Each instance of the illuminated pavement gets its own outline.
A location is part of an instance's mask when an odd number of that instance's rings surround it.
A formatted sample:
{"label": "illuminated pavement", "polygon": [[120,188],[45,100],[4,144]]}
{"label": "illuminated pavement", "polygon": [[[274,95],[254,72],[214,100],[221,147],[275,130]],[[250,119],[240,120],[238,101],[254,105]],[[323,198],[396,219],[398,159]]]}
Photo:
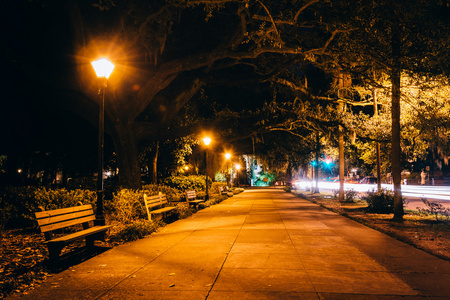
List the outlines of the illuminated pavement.
{"label": "illuminated pavement", "polygon": [[162,231],[147,238],[114,248],[74,267],[55,275],[21,299],[425,299],[450,299],[450,263],[395,240],[383,234],[278,189],[250,189],[210,208],[202,210],[191,217],[168,225]]}

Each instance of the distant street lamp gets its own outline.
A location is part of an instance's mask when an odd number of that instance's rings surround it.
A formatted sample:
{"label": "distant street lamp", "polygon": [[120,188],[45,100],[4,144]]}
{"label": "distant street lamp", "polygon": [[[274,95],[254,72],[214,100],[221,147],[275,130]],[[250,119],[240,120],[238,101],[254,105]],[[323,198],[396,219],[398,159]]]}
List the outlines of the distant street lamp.
{"label": "distant street lamp", "polygon": [[229,153],[225,153],[226,165],[226,178],[227,186],[230,187],[230,174],[228,166],[228,162],[231,157],[231,154]]}
{"label": "distant street lamp", "polygon": [[208,137],[205,137],[204,136],[203,141],[206,147],[205,150],[205,180],[206,186],[205,190],[206,194],[205,195],[205,199],[206,201],[209,200],[208,185],[208,176],[207,172],[208,170],[207,166],[208,158],[208,147],[210,144],[212,140]]}
{"label": "distant street lamp", "polygon": [[97,203],[96,218],[95,223],[98,225],[105,225],[105,220],[103,214],[103,166],[104,144],[104,106],[105,92],[107,85],[109,76],[110,76],[114,68],[114,64],[112,64],[107,58],[103,58],[90,62],[98,78],[99,88],[99,94],[101,94],[101,102],[99,108],[99,125],[98,148],[98,166],[97,189]]}

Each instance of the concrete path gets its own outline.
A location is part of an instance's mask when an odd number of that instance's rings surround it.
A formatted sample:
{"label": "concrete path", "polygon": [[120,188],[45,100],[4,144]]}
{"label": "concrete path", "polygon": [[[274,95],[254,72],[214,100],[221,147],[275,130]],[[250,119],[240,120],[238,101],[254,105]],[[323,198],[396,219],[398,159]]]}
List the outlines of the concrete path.
{"label": "concrete path", "polygon": [[191,217],[168,225],[158,233],[144,239],[114,248],[52,277],[21,299],[287,299],[422,299],[426,297],[434,299],[450,299],[450,263],[423,252],[309,202],[295,197],[279,189],[250,189],[217,205],[200,211]]}

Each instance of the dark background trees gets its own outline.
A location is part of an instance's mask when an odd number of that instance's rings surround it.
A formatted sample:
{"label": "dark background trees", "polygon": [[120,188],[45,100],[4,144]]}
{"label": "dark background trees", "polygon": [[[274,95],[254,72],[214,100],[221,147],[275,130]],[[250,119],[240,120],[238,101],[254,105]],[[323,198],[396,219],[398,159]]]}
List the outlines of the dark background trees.
{"label": "dark background trees", "polygon": [[[99,99],[97,81],[89,62],[101,55],[108,55],[117,65],[110,79],[106,97],[107,156],[117,159],[121,186],[140,187],[143,162],[155,175],[158,149],[203,128],[218,130],[225,144],[233,142],[238,152],[284,155],[295,161],[315,148],[317,132],[334,142],[342,142],[344,138],[342,112],[347,107],[367,103],[368,99],[356,95],[345,82],[384,89],[372,73],[387,74],[392,88],[394,153],[392,161],[397,185],[401,151],[399,139],[399,79],[402,71],[437,74],[448,72],[448,4],[440,1],[333,1],[219,1],[82,1],[7,1],[2,3],[2,30],[1,63],[9,77],[2,82],[3,128],[16,128],[4,131],[5,141],[19,140],[2,144],[2,150],[17,155],[22,151],[51,153],[44,147],[50,147],[57,161],[75,162],[76,153],[91,152],[95,162],[96,128]],[[148,157],[139,159],[139,153],[146,148]],[[91,166],[85,155],[80,161]],[[171,168],[163,166],[164,174]],[[164,162],[175,158],[165,157]]]}
{"label": "dark background trees", "polygon": [[[138,158],[139,142],[149,139],[160,140],[168,133],[167,129],[182,107],[204,86],[213,82],[230,81],[240,84],[249,80],[259,82],[267,80],[286,66],[305,59],[306,54],[311,55],[322,50],[333,35],[320,28],[312,31],[310,25],[316,22],[313,12],[303,13],[313,6],[315,1],[293,4],[274,1],[265,5],[260,2],[250,4],[238,1],[208,2],[160,1],[149,4],[145,1],[137,1],[130,3],[104,1],[100,3],[89,1],[39,1],[33,2],[20,1],[5,4],[4,27],[13,26],[13,31],[6,34],[6,44],[2,58],[9,67],[19,73],[21,80],[39,88],[38,96],[81,116],[92,124],[96,123],[98,101],[96,81],[89,61],[100,55],[107,55],[117,64],[114,74],[110,79],[105,105],[106,115],[106,131],[111,138],[118,160],[121,185],[135,187],[140,186],[140,174]],[[17,22],[21,15],[26,15],[27,22]],[[319,31],[321,36],[311,39]],[[278,18],[273,20],[272,13]]]}

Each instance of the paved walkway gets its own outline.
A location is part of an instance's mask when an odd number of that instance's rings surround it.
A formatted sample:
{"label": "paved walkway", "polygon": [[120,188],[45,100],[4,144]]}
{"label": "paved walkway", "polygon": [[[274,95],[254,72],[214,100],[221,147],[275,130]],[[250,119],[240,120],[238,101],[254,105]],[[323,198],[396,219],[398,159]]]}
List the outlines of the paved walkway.
{"label": "paved walkway", "polygon": [[366,227],[278,189],[250,189],[217,205],[200,211],[191,217],[168,225],[162,231],[147,238],[114,248],[52,277],[21,299],[357,299],[422,299],[426,297],[437,299],[450,299],[450,263],[423,252]]}

